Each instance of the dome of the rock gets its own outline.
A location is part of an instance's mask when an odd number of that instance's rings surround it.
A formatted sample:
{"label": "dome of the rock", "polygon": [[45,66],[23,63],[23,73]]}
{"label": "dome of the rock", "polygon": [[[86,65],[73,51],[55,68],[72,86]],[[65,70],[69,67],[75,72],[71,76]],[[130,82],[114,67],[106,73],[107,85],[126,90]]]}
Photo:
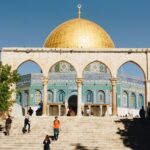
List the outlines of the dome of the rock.
{"label": "dome of the rock", "polygon": [[91,49],[98,48],[113,48],[115,47],[113,42],[112,40],[105,30],[97,24],[88,20],[80,18],[76,18],[65,22],[54,29],[49,35],[45,41],[44,46],[44,47],[51,48],[91,48]]}

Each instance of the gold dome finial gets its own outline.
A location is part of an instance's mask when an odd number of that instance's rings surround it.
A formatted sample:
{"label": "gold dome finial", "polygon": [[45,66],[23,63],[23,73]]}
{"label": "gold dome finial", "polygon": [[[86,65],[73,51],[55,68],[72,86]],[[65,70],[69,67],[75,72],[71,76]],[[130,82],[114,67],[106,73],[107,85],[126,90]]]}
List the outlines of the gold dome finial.
{"label": "gold dome finial", "polygon": [[81,14],[81,9],[82,5],[80,4],[77,5],[78,9],[78,18],[80,18]]}

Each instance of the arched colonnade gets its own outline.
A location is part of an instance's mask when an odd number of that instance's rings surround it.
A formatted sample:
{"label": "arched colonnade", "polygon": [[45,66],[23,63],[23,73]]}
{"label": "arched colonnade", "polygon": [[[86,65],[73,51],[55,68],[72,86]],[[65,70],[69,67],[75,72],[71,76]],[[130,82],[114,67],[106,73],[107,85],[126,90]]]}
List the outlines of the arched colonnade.
{"label": "arched colonnade", "polygon": [[[78,104],[77,114],[81,116],[81,110],[82,92],[83,76],[83,72],[87,65],[88,65],[93,62],[97,61],[102,63],[107,66],[109,70],[111,75],[112,93],[112,115],[117,115],[116,93],[117,73],[120,67],[124,64],[128,62],[132,62],[139,66],[141,69],[144,75],[145,87],[145,105],[147,105],[150,100],[150,78],[149,74],[150,70],[149,65],[150,64],[149,53],[150,52],[148,49],[142,50],[144,49],[140,49],[137,51],[136,49],[130,50],[132,49],[119,49],[115,48],[115,49],[102,50],[88,51],[86,52],[81,49],[77,50],[79,51],[74,50],[58,49],[44,49],[14,48],[5,48],[3,49],[2,50],[2,54],[1,58],[3,63],[12,65],[12,69],[16,69],[23,63],[30,60],[38,64],[42,71],[43,75],[42,84],[43,82],[43,113],[46,114],[47,96],[47,89],[49,77],[49,72],[53,65],[61,61],[63,61],[67,62],[73,66],[77,74],[76,77]],[[8,58],[10,59],[5,59]]]}

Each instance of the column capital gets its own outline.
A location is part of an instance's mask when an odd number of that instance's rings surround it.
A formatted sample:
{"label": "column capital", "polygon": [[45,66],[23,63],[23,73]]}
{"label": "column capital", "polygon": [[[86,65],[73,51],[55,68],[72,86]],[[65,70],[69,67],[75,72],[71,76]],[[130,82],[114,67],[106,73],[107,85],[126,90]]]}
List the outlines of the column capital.
{"label": "column capital", "polygon": [[145,80],[144,83],[147,84],[145,83],[150,83],[150,80]]}
{"label": "column capital", "polygon": [[83,79],[81,78],[76,78],[76,81],[77,85],[82,84],[83,83]]}
{"label": "column capital", "polygon": [[46,85],[48,82],[48,77],[44,76],[43,75],[42,81],[43,85]]}
{"label": "column capital", "polygon": [[112,77],[110,80],[112,84],[112,85],[116,85],[117,79],[119,78]]}

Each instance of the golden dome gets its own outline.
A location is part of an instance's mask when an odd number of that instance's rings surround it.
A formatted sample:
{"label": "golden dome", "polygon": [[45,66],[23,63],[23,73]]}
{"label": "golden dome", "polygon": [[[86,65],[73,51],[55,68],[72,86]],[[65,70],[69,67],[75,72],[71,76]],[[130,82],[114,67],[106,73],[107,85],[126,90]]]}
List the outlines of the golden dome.
{"label": "golden dome", "polygon": [[110,37],[104,29],[95,23],[85,19],[77,18],[76,18],[63,23],[63,24],[60,25],[50,33],[46,40],[44,44],[44,47],[51,48],[113,48],[115,47],[113,42]]}

